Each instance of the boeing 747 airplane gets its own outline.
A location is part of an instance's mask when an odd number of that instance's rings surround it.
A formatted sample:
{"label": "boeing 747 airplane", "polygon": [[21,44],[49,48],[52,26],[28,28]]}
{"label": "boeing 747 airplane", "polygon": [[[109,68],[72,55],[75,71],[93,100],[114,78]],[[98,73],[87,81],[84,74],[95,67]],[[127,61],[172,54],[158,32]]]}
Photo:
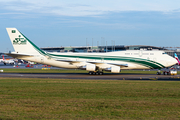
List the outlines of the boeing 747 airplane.
{"label": "boeing 747 airplane", "polygon": [[8,53],[6,54],[15,58],[38,63],[62,68],[81,69],[89,71],[89,74],[103,74],[103,71],[108,71],[114,73],[119,73],[121,70],[126,69],[159,69],[169,67],[176,64],[177,60],[174,58],[166,54],[165,52],[161,51],[136,50],[128,50],[112,52],[100,53],[71,53],[73,52],[64,53],[46,52],[42,50],[38,47],[24,35],[15,28],[6,28],[13,46],[15,51],[15,52]]}

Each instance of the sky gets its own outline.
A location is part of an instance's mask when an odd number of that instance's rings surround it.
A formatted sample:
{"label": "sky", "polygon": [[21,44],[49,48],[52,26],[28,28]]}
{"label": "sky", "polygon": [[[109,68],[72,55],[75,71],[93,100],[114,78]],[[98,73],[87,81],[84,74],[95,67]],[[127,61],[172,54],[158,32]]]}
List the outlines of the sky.
{"label": "sky", "polygon": [[25,0],[0,0],[0,33],[1,37],[0,41],[0,52],[14,51],[13,47],[11,43],[8,35],[5,28],[10,27],[15,27],[35,44],[39,47],[50,47],[73,46],[89,46],[106,45],[112,45],[113,42],[117,45],[149,45],[161,47],[179,47],[180,35],[180,0],[74,0],[76,1],[68,0],[33,0],[29,1]]}

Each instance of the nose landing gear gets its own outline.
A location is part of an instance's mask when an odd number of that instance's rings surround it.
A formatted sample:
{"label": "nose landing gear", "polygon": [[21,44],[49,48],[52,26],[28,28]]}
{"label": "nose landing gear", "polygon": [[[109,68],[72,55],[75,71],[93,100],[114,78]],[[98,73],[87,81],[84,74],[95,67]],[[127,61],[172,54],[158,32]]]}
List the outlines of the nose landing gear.
{"label": "nose landing gear", "polygon": [[161,75],[161,70],[158,70],[157,73],[157,75]]}
{"label": "nose landing gear", "polygon": [[103,75],[103,72],[102,72],[96,71],[98,72],[94,71],[96,72],[91,71],[87,74],[92,75]]}

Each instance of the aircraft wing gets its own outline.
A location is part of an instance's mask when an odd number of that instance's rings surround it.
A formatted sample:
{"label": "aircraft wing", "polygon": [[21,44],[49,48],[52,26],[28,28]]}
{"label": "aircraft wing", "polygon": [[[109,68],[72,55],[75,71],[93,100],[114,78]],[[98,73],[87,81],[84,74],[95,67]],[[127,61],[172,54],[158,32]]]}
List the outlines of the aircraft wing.
{"label": "aircraft wing", "polygon": [[128,67],[128,64],[120,64],[112,63],[100,62],[89,62],[87,63],[97,64],[95,65],[106,64],[113,65],[123,67]]}
{"label": "aircraft wing", "polygon": [[76,63],[80,63],[84,61],[79,61],[67,60],[62,60],[59,59],[55,61],[67,62],[69,62],[71,64]]}
{"label": "aircraft wing", "polygon": [[96,62],[84,61],[80,61],[66,60],[58,60],[56,61],[69,62],[71,64],[75,63],[79,63],[84,62],[93,64],[97,65],[106,64],[118,66],[123,67],[128,67],[128,64],[120,64],[112,63],[100,62]]}

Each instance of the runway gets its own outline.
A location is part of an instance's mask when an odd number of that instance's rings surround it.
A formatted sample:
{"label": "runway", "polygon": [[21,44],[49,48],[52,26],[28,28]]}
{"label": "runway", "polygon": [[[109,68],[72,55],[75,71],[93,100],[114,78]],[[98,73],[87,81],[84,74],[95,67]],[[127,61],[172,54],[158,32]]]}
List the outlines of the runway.
{"label": "runway", "polygon": [[60,79],[79,79],[96,80],[155,80],[172,81],[180,81],[180,75],[173,75],[175,76],[167,75],[163,75],[145,74],[128,74],[130,73],[123,74],[125,73],[115,74],[107,73],[103,75],[89,75],[86,73],[0,73],[0,77],[4,77],[19,78],[19,77],[24,78],[43,78]]}

